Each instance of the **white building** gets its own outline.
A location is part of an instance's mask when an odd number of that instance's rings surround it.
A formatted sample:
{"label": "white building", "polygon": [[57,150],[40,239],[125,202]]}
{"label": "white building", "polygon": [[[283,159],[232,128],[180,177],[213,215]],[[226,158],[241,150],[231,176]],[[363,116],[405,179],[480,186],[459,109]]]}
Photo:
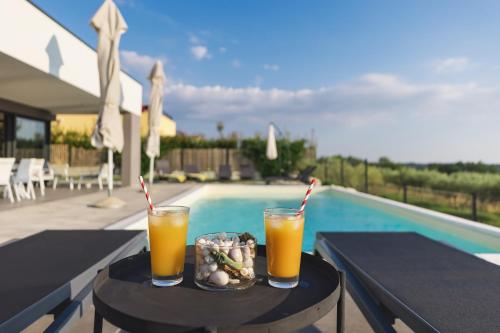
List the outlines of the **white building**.
{"label": "white building", "polygon": [[[28,154],[34,157],[49,158],[50,122],[58,113],[71,114],[98,114],[100,91],[97,64],[97,56],[95,50],[31,2],[23,0],[0,0],[0,156],[24,157]],[[122,183],[126,186],[136,182],[140,168],[140,120],[142,101],[142,85],[126,73],[122,71],[121,76],[122,100],[121,105],[124,121],[125,145],[122,157]]]}

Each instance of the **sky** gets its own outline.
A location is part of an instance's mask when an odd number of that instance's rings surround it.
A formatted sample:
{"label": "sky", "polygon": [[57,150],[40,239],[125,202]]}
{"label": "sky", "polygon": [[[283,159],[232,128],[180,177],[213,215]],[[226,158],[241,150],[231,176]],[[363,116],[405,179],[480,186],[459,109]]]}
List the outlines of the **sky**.
{"label": "sky", "polygon": [[[144,85],[144,104],[148,103],[149,85],[147,77],[155,61],[163,60],[167,77],[164,111],[174,117],[181,132],[216,137],[216,121],[224,121],[226,133],[236,132],[243,136],[265,135],[270,120],[292,138],[316,138],[319,156],[341,154],[376,160],[383,155],[400,162],[440,162],[469,161],[500,163],[500,1],[433,0],[325,1],[317,0],[277,1],[265,0],[245,1],[213,0],[167,1],[115,0],[128,25],[128,30],[122,37],[120,47],[122,68]],[[96,35],[88,23],[102,1],[34,0],[36,4],[92,46],[96,46]]]}

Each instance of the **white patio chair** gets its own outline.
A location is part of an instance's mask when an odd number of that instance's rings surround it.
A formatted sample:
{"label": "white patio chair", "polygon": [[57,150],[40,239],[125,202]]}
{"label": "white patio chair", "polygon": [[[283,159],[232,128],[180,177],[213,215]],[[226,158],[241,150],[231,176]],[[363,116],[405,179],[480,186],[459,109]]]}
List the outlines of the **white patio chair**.
{"label": "white patio chair", "polygon": [[[56,189],[60,178],[64,179],[65,182],[69,182],[69,166],[67,163],[58,165],[59,164],[50,164],[49,162],[49,172],[51,172],[53,176],[53,180],[52,185],[53,189]],[[71,188],[71,183],[70,186]]]}
{"label": "white patio chair", "polygon": [[15,162],[15,158],[0,158],[0,186],[4,186],[3,194],[4,198],[7,196],[11,203],[14,203],[14,198],[12,189],[11,184],[11,175],[13,167]]}
{"label": "white patio chair", "polygon": [[36,199],[33,183],[33,167],[35,159],[30,159],[22,158],[18,166],[17,171],[13,179],[14,186],[14,190],[16,194],[16,197],[26,199]]}
{"label": "white patio chair", "polygon": [[45,160],[43,159],[34,159],[32,166],[32,174],[31,174],[33,183],[34,182],[38,182],[40,188],[41,196],[45,196],[45,180],[44,168]]}

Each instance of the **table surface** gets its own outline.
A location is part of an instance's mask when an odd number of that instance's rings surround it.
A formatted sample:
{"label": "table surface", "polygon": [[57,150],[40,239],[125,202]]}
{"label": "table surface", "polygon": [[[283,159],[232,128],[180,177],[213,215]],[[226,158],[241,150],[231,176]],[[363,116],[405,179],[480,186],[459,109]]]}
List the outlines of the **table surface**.
{"label": "table surface", "polygon": [[48,296],[58,290],[61,297],[69,297],[72,292],[68,286],[67,291],[59,290],[69,284],[72,280],[104,258],[137,237],[143,231],[133,231],[115,230],[111,231],[97,230],[52,230],[42,232],[18,241],[0,247],[0,262],[1,266],[0,283],[0,332],[3,323],[20,314],[27,309],[33,308],[38,303],[48,301]]}
{"label": "table surface", "polygon": [[133,332],[180,332],[216,328],[218,332],[284,332],[297,330],[313,323],[330,311],[336,304],[340,295],[339,274],[332,266],[318,257],[303,253],[301,263],[300,285],[292,289],[277,289],[267,285],[265,247],[259,245],[255,262],[255,269],[258,281],[254,286],[244,290],[211,292],[200,289],[194,283],[194,246],[188,246],[183,282],[176,287],[159,288],[151,286],[150,262],[149,253],[144,253],[121,260],[100,273],[94,283],[94,304],[98,313],[115,325],[125,330]]}

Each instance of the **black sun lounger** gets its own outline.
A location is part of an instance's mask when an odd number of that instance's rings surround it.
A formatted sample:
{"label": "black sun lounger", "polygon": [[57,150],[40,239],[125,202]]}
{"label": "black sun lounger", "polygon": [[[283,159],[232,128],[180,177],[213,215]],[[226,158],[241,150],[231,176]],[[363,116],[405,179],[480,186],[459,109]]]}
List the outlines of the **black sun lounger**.
{"label": "black sun lounger", "polygon": [[81,316],[84,309],[91,301],[92,282],[98,271],[113,262],[126,256],[140,252],[146,244],[146,231],[104,230],[54,230],[42,232],[0,247],[0,332],[19,332],[45,314],[54,314],[54,321],[45,332],[57,332]]}
{"label": "black sun lounger", "polygon": [[394,332],[391,324],[397,317],[416,332],[500,332],[500,267],[467,253],[415,233],[334,233],[322,232],[317,234],[315,251],[340,269],[345,270],[347,277],[347,289],[365,316],[375,332]]}

